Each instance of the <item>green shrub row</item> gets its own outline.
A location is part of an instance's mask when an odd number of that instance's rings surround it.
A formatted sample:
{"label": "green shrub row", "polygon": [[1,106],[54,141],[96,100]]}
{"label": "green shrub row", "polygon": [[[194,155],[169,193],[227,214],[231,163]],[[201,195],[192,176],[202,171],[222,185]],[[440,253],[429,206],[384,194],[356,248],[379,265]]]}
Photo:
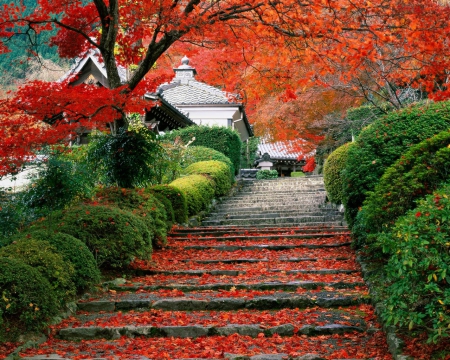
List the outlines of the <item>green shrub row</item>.
{"label": "green shrub row", "polygon": [[422,141],[450,127],[450,102],[419,104],[398,111],[392,112],[383,117],[378,119],[362,131],[359,135],[354,146],[349,149],[348,158],[345,168],[342,172],[343,184],[343,201],[345,208],[346,219],[350,227],[353,227],[356,216],[366,197],[367,192],[373,190],[386,169],[396,161],[409,147]]}
{"label": "green shrub row", "polygon": [[291,172],[290,176],[293,177],[304,177],[307,175],[303,172],[301,171],[299,172]]}
{"label": "green shrub row", "polygon": [[256,179],[274,179],[278,178],[278,174],[277,170],[261,170],[256,173]]}
{"label": "green shrub row", "polygon": [[182,128],[183,129],[174,130],[169,133],[164,135],[163,140],[174,141],[179,138],[186,144],[195,139],[192,143],[193,146],[204,146],[219,151],[231,160],[233,167],[232,171],[235,175],[238,173],[240,166],[240,155],[242,144],[238,132],[230,128],[224,127],[194,126]]}
{"label": "green shrub row", "polygon": [[214,182],[215,194],[218,197],[226,195],[229,191],[231,187],[231,174],[230,167],[225,163],[221,161],[212,160],[208,161],[203,161],[195,163],[187,167],[183,172],[188,175],[198,174],[202,175],[206,175]]}
{"label": "green shrub row", "polygon": [[230,172],[232,179],[234,178],[235,168],[233,164],[230,159],[222,153],[214,149],[203,146],[191,146],[193,145],[187,147],[184,151],[183,156],[183,162],[182,166],[185,168],[195,163],[203,161],[215,160],[223,162],[229,166]]}
{"label": "green shrub row", "polygon": [[428,333],[431,341],[437,342],[450,335],[450,244],[449,240],[450,230],[449,220],[450,216],[450,184],[448,183],[437,191],[419,202],[418,206],[398,219],[391,231],[378,237],[378,243],[388,261],[385,269],[386,289],[384,309],[382,316],[389,324],[396,324],[406,329]]}
{"label": "green shrub row", "polygon": [[183,192],[175,186],[171,185],[155,185],[148,189],[154,193],[162,196],[169,200],[172,206],[174,214],[175,222],[182,224],[187,221],[188,213],[187,201],[185,196]]}
{"label": "green shrub row", "polygon": [[362,210],[358,213],[354,227],[354,233],[359,243],[364,243],[368,234],[373,234],[388,230],[395,222],[399,216],[404,215],[406,211],[415,207],[415,200],[419,199],[430,193],[447,180],[450,169],[450,131],[447,130],[412,147],[391,166],[385,172],[373,192],[368,192]]}
{"label": "green shrub row", "polygon": [[334,152],[332,152],[329,156],[325,162],[323,170],[324,182],[328,197],[330,201],[336,204],[341,204],[343,200],[343,180],[341,174],[345,167],[347,161],[349,149],[353,143],[347,143],[337,148]]}
{"label": "green shrub row", "polygon": [[188,215],[191,216],[195,215],[207,208],[214,196],[214,184],[212,180],[203,175],[196,174],[190,175],[174,180],[169,186],[177,188],[183,193],[186,199],[187,203]]}

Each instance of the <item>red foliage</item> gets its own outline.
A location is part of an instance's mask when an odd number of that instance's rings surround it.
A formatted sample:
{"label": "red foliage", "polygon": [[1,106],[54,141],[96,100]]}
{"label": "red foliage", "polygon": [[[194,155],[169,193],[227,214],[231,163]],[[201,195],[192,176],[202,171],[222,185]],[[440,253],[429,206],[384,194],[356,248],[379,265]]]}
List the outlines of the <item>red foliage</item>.
{"label": "red foliage", "polygon": [[316,166],[315,162],[315,158],[313,156],[306,161],[305,167],[304,165],[303,168],[302,168],[304,172],[313,172]]}
{"label": "red foliage", "polygon": [[[185,53],[190,56],[202,72],[202,79],[234,91],[244,90],[250,112],[258,113],[258,103],[274,98],[286,105],[283,116],[279,117],[280,103],[272,104],[273,111],[262,111],[258,121],[264,118],[277,129],[279,137],[304,138],[320,136],[316,131],[304,131],[314,119],[303,105],[321,108],[320,98],[331,97],[325,110],[316,112],[318,116],[330,110],[343,111],[343,98],[336,96],[335,89],[340,89],[351,95],[366,96],[372,91],[383,97],[383,86],[420,88],[436,98],[445,99],[449,94],[445,72],[450,66],[448,54],[450,6],[445,1],[393,0],[386,6],[385,0],[361,0],[311,1],[300,5],[296,0],[277,1],[236,0],[177,2],[166,0],[144,2],[61,0],[37,0],[38,8],[33,14],[25,15],[25,7],[18,1],[0,8],[0,37],[7,39],[16,33],[44,32],[56,27],[59,33],[52,39],[52,44],[58,47],[61,55],[71,58],[90,48],[98,49],[102,55],[111,89],[85,88],[78,90],[59,84],[31,83],[1,105],[0,175],[10,171],[41,145],[64,140],[74,129],[69,122],[58,124],[56,128],[36,125],[45,118],[60,114],[67,108],[67,119],[85,119],[83,126],[95,127],[100,123],[111,122],[124,113],[137,110],[141,113],[146,105],[139,105],[142,93],[154,89],[161,79],[151,75],[147,83],[138,88],[148,75],[164,73]],[[117,66],[138,64],[138,68],[124,85],[120,80]],[[309,90],[319,89],[312,105],[307,101]],[[0,52],[7,52],[7,44],[0,41]],[[395,90],[392,98],[385,99],[396,105]],[[351,97],[347,96],[345,103],[351,105]],[[171,58],[164,56],[170,50]]]}

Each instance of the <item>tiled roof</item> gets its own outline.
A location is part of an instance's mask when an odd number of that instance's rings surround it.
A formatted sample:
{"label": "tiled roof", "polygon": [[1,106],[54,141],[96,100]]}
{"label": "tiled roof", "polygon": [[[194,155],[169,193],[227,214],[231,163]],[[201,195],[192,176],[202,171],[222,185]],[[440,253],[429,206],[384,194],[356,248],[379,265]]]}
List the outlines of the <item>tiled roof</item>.
{"label": "tiled roof", "polygon": [[[57,81],[61,82],[72,76],[80,73],[88,61],[91,60],[94,64],[100,71],[105,78],[107,79],[106,67],[103,61],[100,61],[101,55],[98,49],[90,49],[85,55],[76,59],[75,63],[69,71]],[[127,71],[125,67],[118,65],[118,71],[121,82],[124,83],[127,81]]]}
{"label": "tiled roof", "polygon": [[165,100],[175,105],[188,105],[211,104],[229,104],[229,101],[224,92],[214,87],[198,81],[193,78],[187,80],[183,80],[175,78],[170,84],[164,84],[159,87],[158,92]]}
{"label": "tiled roof", "polygon": [[264,142],[262,139],[258,147],[258,154],[262,157],[265,153],[269,154],[270,158],[274,159],[283,160],[300,160],[304,158],[305,154],[299,151],[295,151],[293,147],[293,143],[289,141],[281,141],[272,143]]}

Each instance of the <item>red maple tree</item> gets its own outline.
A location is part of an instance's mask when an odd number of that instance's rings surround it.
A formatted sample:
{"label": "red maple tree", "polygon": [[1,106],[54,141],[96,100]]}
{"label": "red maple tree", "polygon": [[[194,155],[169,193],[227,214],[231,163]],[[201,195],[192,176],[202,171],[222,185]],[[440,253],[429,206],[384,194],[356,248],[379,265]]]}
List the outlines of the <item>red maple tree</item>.
{"label": "red maple tree", "polygon": [[[448,98],[450,91],[446,84],[446,71],[449,67],[448,49],[450,8],[446,2],[434,0],[325,0],[283,0],[221,0],[212,2],[204,0],[165,0],[138,2],[123,0],[38,0],[36,10],[28,16],[20,3],[5,4],[0,11],[0,52],[8,52],[6,40],[19,33],[28,35],[31,40],[34,34],[57,29],[51,45],[57,46],[62,57],[73,58],[90,49],[97,49],[105,65],[110,89],[100,88],[91,85],[69,86],[70,80],[60,83],[31,82],[9,97],[3,99],[0,105],[0,176],[19,166],[23,160],[43,144],[50,144],[66,139],[76,126],[97,127],[104,123],[123,124],[128,112],[143,112],[142,94],[153,90],[168,78],[169,64],[180,54],[186,52],[196,60],[196,66],[206,69],[204,77],[214,84],[225,84],[245,90],[250,108],[266,97],[272,96],[275,88],[291,100],[295,100],[301,89],[320,85],[334,89],[337,83],[344,91],[358,92],[369,98],[370,93],[387,97],[393,102],[401,103],[400,90],[406,87],[423,90],[439,99]],[[119,68],[135,66],[126,82],[120,81]],[[41,122],[52,118],[52,126]]]}

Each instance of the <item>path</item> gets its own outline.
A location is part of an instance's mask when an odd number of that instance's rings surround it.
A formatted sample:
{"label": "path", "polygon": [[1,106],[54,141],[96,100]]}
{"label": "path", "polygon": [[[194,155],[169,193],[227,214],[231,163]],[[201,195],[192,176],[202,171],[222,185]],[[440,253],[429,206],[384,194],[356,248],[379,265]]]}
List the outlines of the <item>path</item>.
{"label": "path", "polygon": [[53,329],[54,335],[38,349],[29,352],[25,359],[37,359],[36,355],[54,354],[46,359],[77,358],[155,359],[250,359],[254,360],[297,359],[307,360],[330,359],[390,359],[385,342],[385,336],[379,329],[354,253],[350,247],[349,234],[343,224],[342,214],[330,207],[321,207],[325,196],[321,177],[248,182],[239,194],[226,201],[203,223],[208,226],[192,229],[178,229],[171,234],[168,249],[155,252],[151,266],[140,266],[137,276],[124,283],[110,284],[108,295],[79,302],[77,316],[68,319]]}

